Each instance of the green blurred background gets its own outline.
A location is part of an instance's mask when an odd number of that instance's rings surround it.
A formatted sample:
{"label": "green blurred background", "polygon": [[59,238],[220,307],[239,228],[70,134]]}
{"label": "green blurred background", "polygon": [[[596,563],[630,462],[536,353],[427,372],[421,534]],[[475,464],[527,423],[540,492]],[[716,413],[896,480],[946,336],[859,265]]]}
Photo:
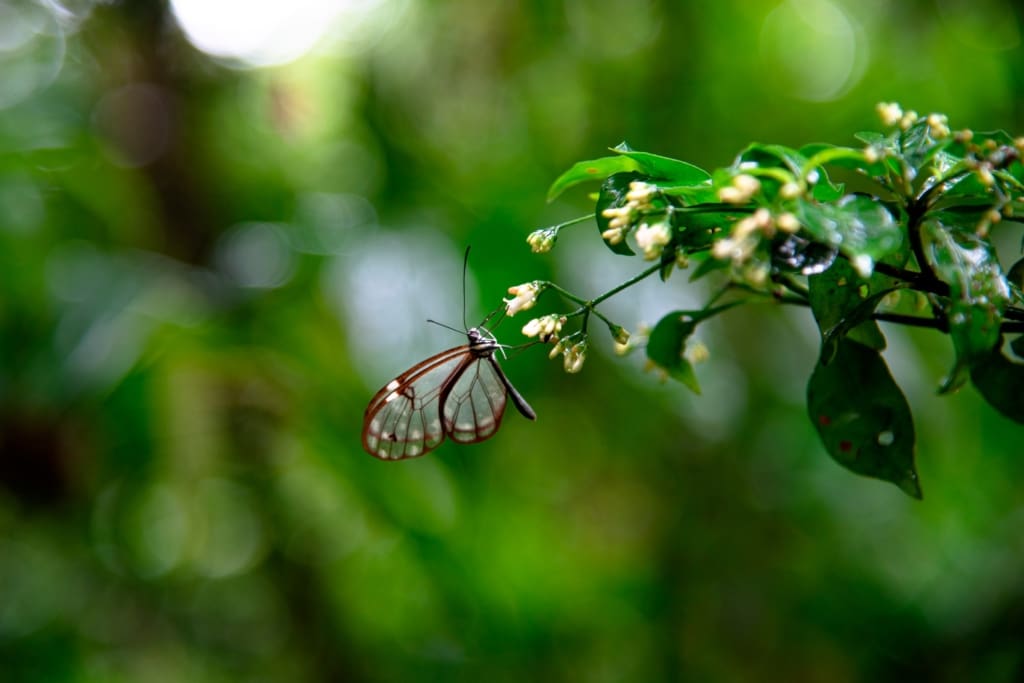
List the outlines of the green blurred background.
{"label": "green blurred background", "polygon": [[[698,368],[704,395],[656,381],[637,356],[618,360],[600,329],[582,374],[568,376],[538,348],[515,356],[504,367],[540,415],[535,424],[510,411],[499,436],[471,448],[447,444],[426,458],[397,464],[376,461],[360,448],[361,414],[374,391],[402,369],[461,339],[424,321],[428,316],[461,327],[461,256],[470,244],[469,323],[496,307],[509,284],[548,277],[587,296],[612,288],[643,265],[604,250],[592,225],[569,229],[551,254],[532,255],[524,240],[529,231],[591,210],[583,190],[547,206],[545,188],[562,170],[621,141],[710,168],[726,165],[747,142],[854,144],[852,132],[877,127],[872,107],[882,99],[949,114],[952,128],[1024,130],[1024,57],[1019,6],[1008,1],[752,0],[741,2],[498,2],[402,0],[172,1],[2,0],[0,18],[0,681],[182,681],[467,680],[694,681],[1022,680],[1024,670],[1024,431],[1002,419],[969,389],[949,398],[934,396],[952,353],[941,335],[890,328],[887,357],[915,412],[924,502],[839,468],[822,450],[804,413],[804,387],[816,354],[818,334],[805,311],[741,308],[699,330],[712,358]],[[608,313],[628,328],[702,301],[707,291],[677,275],[666,286],[654,281],[608,302]],[[517,343],[523,316],[498,329],[503,340]]]}

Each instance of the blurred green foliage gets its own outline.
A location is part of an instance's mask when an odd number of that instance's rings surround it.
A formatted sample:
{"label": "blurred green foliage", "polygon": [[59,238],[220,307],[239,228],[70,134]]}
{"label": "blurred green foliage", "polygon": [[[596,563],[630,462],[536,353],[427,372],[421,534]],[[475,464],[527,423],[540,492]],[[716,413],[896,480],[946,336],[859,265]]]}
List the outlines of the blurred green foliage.
{"label": "blurred green foliage", "polygon": [[[622,140],[709,168],[723,166],[751,140],[801,144],[811,139],[851,145],[847,131],[870,128],[873,103],[891,99],[978,129],[1024,130],[1019,7],[1010,3],[774,2],[507,3],[380,1],[374,23],[332,26],[322,47],[293,62],[257,68],[194,48],[174,17],[190,3],[9,0],[0,10],[0,679],[13,681],[454,680],[1019,680],[1024,669],[1024,497],[1020,431],[969,392],[939,399],[934,391],[951,358],[941,335],[891,330],[886,357],[916,414],[925,502],[844,472],[823,453],[801,405],[819,338],[810,319],[769,307],[702,325],[711,359],[699,369],[703,396],[664,384],[595,347],[582,374],[566,376],[540,352],[518,354],[504,368],[540,415],[535,424],[510,415],[498,436],[476,447],[445,446],[426,458],[398,464],[378,462],[361,451],[358,434],[366,401],[390,376],[454,341],[423,318],[460,324],[459,258],[472,243],[469,322],[498,305],[507,285],[547,277],[600,293],[625,278],[590,229],[565,237],[551,257],[532,256],[524,240],[530,230],[588,210],[581,192],[545,205],[546,188],[561,170]],[[695,303],[683,282],[626,303],[617,318],[634,325]],[[251,3],[220,27],[242,34],[262,3]],[[517,342],[515,325],[498,335]]]}

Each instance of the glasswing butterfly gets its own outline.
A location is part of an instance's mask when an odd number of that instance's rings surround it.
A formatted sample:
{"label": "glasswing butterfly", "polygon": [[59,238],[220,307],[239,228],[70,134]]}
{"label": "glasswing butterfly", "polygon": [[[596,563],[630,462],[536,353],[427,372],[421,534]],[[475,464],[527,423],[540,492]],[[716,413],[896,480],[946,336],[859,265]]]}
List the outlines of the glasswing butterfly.
{"label": "glasswing butterfly", "polygon": [[509,398],[522,415],[531,420],[537,419],[535,412],[507,378],[494,356],[501,346],[483,325],[466,330],[467,344],[444,351],[415,365],[380,389],[371,400],[364,414],[362,440],[363,448],[373,456],[387,460],[397,460],[424,455],[437,447],[448,437],[458,443],[476,443],[493,436],[499,428]]}

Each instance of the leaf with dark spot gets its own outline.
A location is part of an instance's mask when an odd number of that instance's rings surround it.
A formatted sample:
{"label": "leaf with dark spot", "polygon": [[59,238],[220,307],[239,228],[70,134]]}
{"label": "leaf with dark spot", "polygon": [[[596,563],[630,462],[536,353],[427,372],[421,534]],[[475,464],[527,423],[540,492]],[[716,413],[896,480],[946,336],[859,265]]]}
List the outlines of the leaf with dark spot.
{"label": "leaf with dark spot", "polygon": [[838,342],[835,356],[830,364],[824,365],[819,361],[809,381],[807,393],[809,415],[825,448],[837,463],[857,473],[891,482],[913,497],[921,499],[921,490],[914,462],[915,434],[909,407],[903,394],[893,379],[883,359],[877,351],[844,338]]}

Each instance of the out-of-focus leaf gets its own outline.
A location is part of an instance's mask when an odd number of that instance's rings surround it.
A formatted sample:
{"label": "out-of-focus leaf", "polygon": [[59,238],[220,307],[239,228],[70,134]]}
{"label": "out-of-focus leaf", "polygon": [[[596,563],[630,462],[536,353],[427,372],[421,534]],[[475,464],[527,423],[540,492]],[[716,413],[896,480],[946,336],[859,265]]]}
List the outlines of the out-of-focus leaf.
{"label": "out-of-focus leaf", "polygon": [[706,171],[692,164],[675,159],[651,153],[633,150],[623,143],[613,149],[619,154],[634,161],[640,171],[657,181],[660,187],[662,183],[675,187],[695,187],[708,183],[711,179],[711,175]]}
{"label": "out-of-focus leaf", "polygon": [[1020,357],[1024,358],[1024,335],[1022,335],[1017,337],[1017,338],[1010,342],[1010,347],[1015,354]]}
{"label": "out-of-focus leaf", "polygon": [[993,348],[988,354],[977,358],[970,368],[970,375],[972,382],[987,402],[1008,418],[1019,423],[1024,423],[1024,364],[1015,362],[1006,357],[999,348]]}
{"label": "out-of-focus leaf", "polygon": [[1011,286],[1016,288],[1018,292],[1024,291],[1024,257],[1012,265],[1007,274],[1007,281]]}
{"label": "out-of-focus leaf", "polygon": [[885,135],[876,131],[862,131],[854,134],[855,138],[867,144],[883,148],[890,146],[890,139]]}
{"label": "out-of-focus leaf", "polygon": [[712,308],[692,311],[682,310],[674,311],[664,316],[656,325],[649,335],[646,349],[647,357],[659,367],[666,371],[671,377],[681,382],[696,393],[700,394],[700,388],[692,366],[684,356],[686,341],[692,334],[699,323],[742,302],[737,301]]}
{"label": "out-of-focus leaf", "polygon": [[813,186],[811,190],[811,195],[814,200],[821,202],[832,202],[841,198],[845,191],[845,185],[841,183],[837,184],[831,182],[823,172],[819,171],[821,178]]}
{"label": "out-of-focus leaf", "polygon": [[651,331],[646,348],[648,358],[661,368],[667,372],[669,376],[681,382],[695,393],[700,394],[701,390],[692,366],[684,356],[686,341],[696,328],[698,321],[694,319],[692,311],[675,311],[663,317]]}
{"label": "out-of-focus leaf", "polygon": [[903,394],[893,379],[881,355],[876,351],[853,341],[846,339],[839,341],[833,362],[826,365],[819,361],[809,381],[807,395],[809,415],[828,453],[841,465],[857,473],[891,482],[913,497],[921,499],[921,491],[914,461],[915,435],[909,407]]}
{"label": "out-of-focus leaf", "polygon": [[[603,215],[604,209],[623,206],[626,202],[625,196],[628,192],[630,183],[637,181],[646,181],[648,177],[635,171],[618,173],[608,177],[602,185],[595,209],[595,216],[598,232],[602,234],[609,229],[610,219]],[[631,255],[635,253],[624,240],[614,244],[603,240],[607,247],[615,253],[622,255]]]}
{"label": "out-of-focus leaf", "polygon": [[849,257],[862,273],[869,274],[875,262],[899,250],[903,242],[903,232],[887,209],[872,198],[859,195],[849,195],[838,203],[820,204],[813,202],[800,202],[797,206],[795,212],[803,227],[817,239],[838,249]]}
{"label": "out-of-focus leaf", "polygon": [[693,282],[713,272],[727,268],[732,263],[728,260],[719,259],[714,257],[708,252],[704,258],[694,270],[690,276],[689,281]]}
{"label": "out-of-focus leaf", "polygon": [[950,332],[956,355],[954,366],[940,388],[940,394],[958,389],[967,380],[972,363],[980,358],[987,357],[999,341],[1003,313],[1010,299],[1010,289],[990,243],[973,232],[953,230],[933,219],[924,223],[922,233],[927,245],[926,254],[932,267],[942,280],[949,284],[951,304],[947,313]]}
{"label": "out-of-focus leaf", "polygon": [[552,201],[560,195],[567,189],[581,183],[594,180],[601,180],[613,174],[637,170],[638,164],[627,156],[619,155],[578,162],[558,177],[549,188],[546,201]]}
{"label": "out-of-focus leaf", "polygon": [[879,176],[885,174],[885,167],[880,161],[868,162],[863,150],[823,143],[813,143],[800,148],[800,153],[808,159],[808,163],[813,163],[817,165],[832,165],[844,168],[860,171],[870,176]]}
{"label": "out-of-focus leaf", "polygon": [[714,241],[718,229],[731,223],[735,220],[735,214],[731,208],[726,208],[720,211],[691,211],[684,208],[671,213],[671,221],[674,231],[678,237],[679,244],[687,251],[707,247]]}
{"label": "out-of-focus leaf", "polygon": [[847,337],[880,351],[885,348],[885,339],[875,322],[870,319],[881,299],[902,285],[898,280],[875,272],[868,278],[861,278],[846,259],[837,259],[826,272],[810,276],[808,280],[808,289],[811,308],[822,335],[821,363],[828,364],[834,358],[838,343],[842,338]]}

